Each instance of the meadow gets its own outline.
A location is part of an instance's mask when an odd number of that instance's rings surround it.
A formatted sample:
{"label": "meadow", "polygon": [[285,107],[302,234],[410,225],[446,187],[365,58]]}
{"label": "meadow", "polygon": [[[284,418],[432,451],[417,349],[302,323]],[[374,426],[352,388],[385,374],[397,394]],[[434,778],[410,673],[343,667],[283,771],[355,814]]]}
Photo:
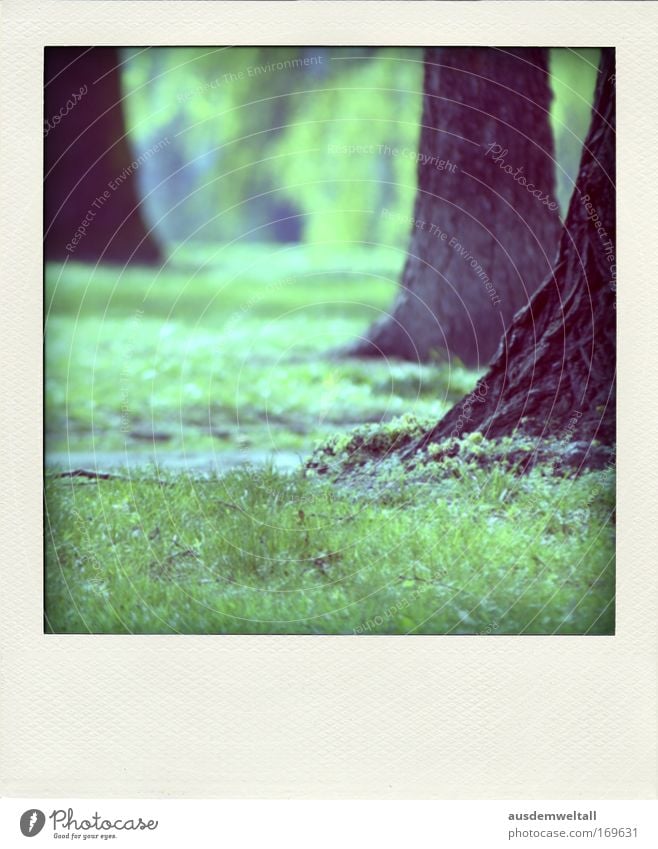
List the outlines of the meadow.
{"label": "meadow", "polygon": [[[614,633],[614,478],[608,468],[579,474],[540,463],[524,475],[512,464],[422,456],[410,469],[390,449],[399,438],[438,418],[475,385],[479,375],[455,362],[427,364],[347,359],[338,353],[391,304],[404,255],[398,249],[263,244],[225,247],[207,254],[175,252],[165,269],[95,267],[72,263],[46,266],[46,327],[46,517],[45,628],[56,633],[529,634]],[[355,463],[349,436],[360,426],[382,450],[370,461]],[[336,455],[334,465],[308,462],[319,445]],[[61,476],[78,468],[107,476]]]}

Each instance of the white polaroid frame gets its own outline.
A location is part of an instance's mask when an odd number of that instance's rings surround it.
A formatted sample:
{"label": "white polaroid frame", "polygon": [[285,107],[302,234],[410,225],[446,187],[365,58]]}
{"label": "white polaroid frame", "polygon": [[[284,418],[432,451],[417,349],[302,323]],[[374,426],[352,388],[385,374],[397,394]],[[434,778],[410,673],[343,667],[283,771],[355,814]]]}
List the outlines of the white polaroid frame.
{"label": "white polaroid frame", "polygon": [[[658,219],[656,160],[657,7],[653,4],[597,2],[158,2],[4,0],[2,7],[2,201],[2,417],[1,537],[2,597],[1,793],[13,797],[211,797],[549,799],[655,798],[656,791],[656,517],[656,394],[647,383],[656,370],[655,232]],[[62,636],[43,633],[42,452],[42,293],[43,45],[247,44],[293,45],[314,44],[615,46],[617,50],[619,403],[617,633],[611,637],[438,636]]]}

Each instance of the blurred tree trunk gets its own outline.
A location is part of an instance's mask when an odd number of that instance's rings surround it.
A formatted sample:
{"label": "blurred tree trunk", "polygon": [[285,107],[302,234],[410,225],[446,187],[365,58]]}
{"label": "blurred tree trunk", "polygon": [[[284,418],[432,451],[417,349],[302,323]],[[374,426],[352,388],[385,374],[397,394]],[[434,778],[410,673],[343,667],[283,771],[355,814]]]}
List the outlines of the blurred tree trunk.
{"label": "blurred tree trunk", "polygon": [[594,439],[611,446],[615,440],[615,386],[616,328],[615,311],[616,267],[614,49],[602,49],[592,121],[583,150],[577,182],[562,233],[556,267],[529,303],[514,319],[486,376],[478,383],[478,390],[463,399],[414,447],[415,451],[429,442],[478,430],[490,438],[518,433],[546,437],[562,435],[570,417],[578,420],[573,439],[589,443]]}
{"label": "blurred tree trunk", "polygon": [[80,261],[156,263],[162,259],[160,249],[152,235],[148,233],[142,217],[136,174],[139,167],[128,142],[122,107],[118,51],[114,48],[50,47],[45,50],[45,173],[44,178],[45,260],[63,260],[67,257]]}
{"label": "blurred tree trunk", "polygon": [[560,220],[555,194],[553,138],[549,122],[550,95],[547,48],[501,50],[490,48],[428,48],[425,53],[424,100],[418,162],[418,188],[407,258],[399,294],[389,314],[375,324],[364,339],[354,344],[349,351],[358,356],[391,356],[424,361],[438,355],[441,359],[455,354],[469,366],[484,366],[495,352],[506,326],[519,308],[525,305],[551,268],[559,240]]}

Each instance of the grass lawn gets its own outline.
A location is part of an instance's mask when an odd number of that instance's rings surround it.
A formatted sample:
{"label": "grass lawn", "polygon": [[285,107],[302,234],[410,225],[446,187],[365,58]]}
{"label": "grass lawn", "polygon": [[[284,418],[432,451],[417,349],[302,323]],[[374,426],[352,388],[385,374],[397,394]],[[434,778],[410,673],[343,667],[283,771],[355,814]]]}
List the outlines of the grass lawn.
{"label": "grass lawn", "polygon": [[[402,257],[389,250],[336,251],[329,246],[311,251],[280,247],[221,250],[201,272],[181,259],[162,272],[71,266],[48,266],[46,277],[46,630],[59,633],[604,634],[614,633],[614,478],[607,469],[569,477],[540,466],[523,476],[502,465],[486,469],[465,460],[446,465],[427,457],[410,473],[385,456],[365,476],[325,474],[303,468],[286,474],[260,462],[219,475],[175,473],[166,465],[169,454],[213,455],[295,452],[307,458],[316,443],[335,444],[357,424],[387,422],[400,415],[435,420],[476,383],[478,375],[456,364],[426,365],[334,359],[324,354],[355,337],[391,302]],[[54,477],[56,452],[136,452],[157,444],[163,468],[126,469],[108,480]]]}
{"label": "grass lawn", "polygon": [[286,475],[265,468],[234,471],[220,478],[199,480],[181,475],[86,483],[64,478],[48,482],[47,629],[57,632],[144,633],[383,633],[606,634],[614,631],[614,529],[611,523],[612,495],[604,470],[569,479],[544,476],[538,469],[523,478],[504,472],[471,471],[461,477],[360,490],[297,474]]}
{"label": "grass lawn", "polygon": [[49,451],[136,450],[155,440],[163,450],[218,451],[242,448],[310,450],[316,440],[345,425],[385,420],[406,412],[437,417],[474,384],[477,376],[458,365],[426,366],[404,363],[328,359],[325,352],[352,340],[393,301],[401,254],[383,249],[370,256],[364,251],[312,253],[278,247],[268,253],[254,247],[247,255],[232,251],[232,263],[221,264],[219,257],[201,273],[175,265],[163,272],[141,269],[94,268],[80,265],[48,266],[46,278],[46,444]]}

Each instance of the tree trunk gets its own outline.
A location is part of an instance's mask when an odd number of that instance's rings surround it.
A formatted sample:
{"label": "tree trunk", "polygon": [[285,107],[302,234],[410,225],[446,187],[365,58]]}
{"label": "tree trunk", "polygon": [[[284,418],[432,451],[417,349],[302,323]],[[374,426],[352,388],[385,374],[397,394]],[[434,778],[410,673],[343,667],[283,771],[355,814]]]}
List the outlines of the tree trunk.
{"label": "tree trunk", "polygon": [[136,162],[127,140],[122,108],[118,54],[115,48],[51,47],[45,51],[45,177],[44,182],[45,260],[63,260],[67,258],[88,262],[153,263],[161,261],[160,249],[153,237],[149,234],[142,218],[136,175],[140,163]]}
{"label": "tree trunk", "polygon": [[359,356],[394,356],[416,361],[457,356],[468,366],[480,367],[488,363],[514,313],[527,303],[553,265],[560,232],[559,210],[555,195],[553,140],[549,120],[548,51],[543,48],[502,50],[491,48],[427,48],[425,56],[424,101],[418,163],[418,186],[409,248],[400,291],[390,313],[371,328],[365,339],[354,344],[349,352]]}
{"label": "tree trunk", "polygon": [[491,438],[519,433],[539,437],[561,437],[574,421],[573,438],[589,444],[595,439],[609,446],[615,442],[615,375],[616,341],[615,297],[616,283],[615,140],[614,49],[606,48],[602,53],[591,125],[583,150],[577,182],[562,232],[556,267],[526,307],[518,313],[503,340],[487,374],[478,384],[478,389],[458,403],[414,448],[476,430]]}

